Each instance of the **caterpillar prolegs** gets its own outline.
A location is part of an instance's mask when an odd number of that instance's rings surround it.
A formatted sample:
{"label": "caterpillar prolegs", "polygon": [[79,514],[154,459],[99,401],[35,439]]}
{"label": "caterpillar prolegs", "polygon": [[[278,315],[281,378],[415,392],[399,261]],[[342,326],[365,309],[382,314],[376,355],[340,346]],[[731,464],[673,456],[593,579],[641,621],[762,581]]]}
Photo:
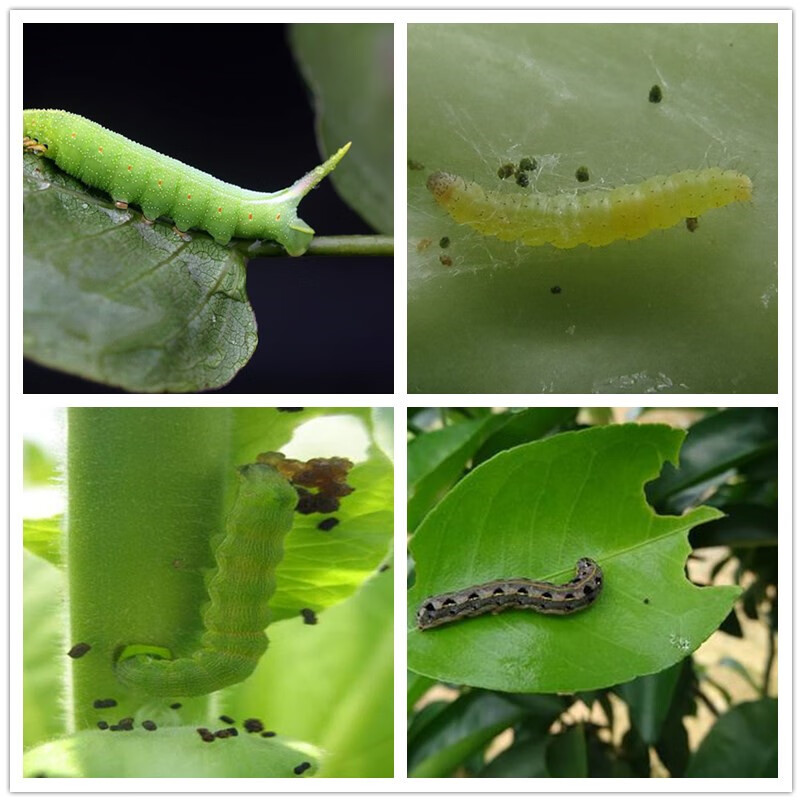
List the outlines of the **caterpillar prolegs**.
{"label": "caterpillar prolegs", "polygon": [[[275,570],[283,556],[283,540],[291,528],[298,495],[288,480],[272,465],[256,463],[239,468],[235,500],[226,520],[224,537],[216,550],[216,567],[207,580],[208,602],[203,612],[204,629],[199,648],[191,657],[168,660],[142,654],[119,660],[115,665],[116,675],[122,684],[149,695],[175,697],[204,695],[244,680],[253,672],[268,643],[264,630],[269,622],[268,602],[275,589]],[[166,650],[154,649],[154,655]]]}
{"label": "caterpillar prolegs", "polygon": [[540,193],[516,194],[488,191],[472,181],[444,172],[433,173],[427,180],[427,186],[436,200],[457,223],[466,224],[482,234],[506,241],[518,241],[530,246],[549,244],[566,250],[584,243],[595,248],[623,239],[631,240],[645,236],[654,230],[669,228],[687,218],[697,218],[709,210],[751,198],[752,184],[748,177],[735,171],[710,168],[678,172],[669,176],[658,175],[638,184],[625,185],[614,189],[552,195]]}
{"label": "caterpillar prolegs", "polygon": [[562,585],[522,578],[501,580],[476,585],[460,590],[429,597],[422,602],[417,612],[417,624],[419,629],[424,630],[461,620],[486,614],[493,614],[516,609],[529,609],[542,614],[559,615],[568,615],[587,608],[597,599],[603,589],[603,574],[599,565],[590,558],[580,558],[576,564],[576,574],[574,578]]}

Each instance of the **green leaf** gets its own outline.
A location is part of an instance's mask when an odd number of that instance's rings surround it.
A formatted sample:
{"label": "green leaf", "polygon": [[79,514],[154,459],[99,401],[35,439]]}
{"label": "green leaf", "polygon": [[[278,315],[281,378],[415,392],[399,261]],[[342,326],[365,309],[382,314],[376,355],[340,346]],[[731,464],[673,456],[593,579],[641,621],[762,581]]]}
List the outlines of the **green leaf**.
{"label": "green leaf", "polygon": [[[644,500],[643,484],[658,474],[665,459],[676,461],[684,432],[664,426],[628,424],[566,433],[503,452],[475,469],[448,494],[422,524],[409,544],[416,561],[417,581],[408,594],[408,665],[411,670],[449,682],[516,692],[571,692],[608,686],[667,668],[697,648],[726,616],[740,589],[732,587],[695,588],[685,577],[689,528],[722,513],[702,506],[680,517],[656,515]],[[605,587],[598,601],[588,610],[569,616],[541,616],[525,610],[475,618],[429,631],[415,629],[415,611],[425,597],[496,579],[522,577],[562,582],[573,576],[575,560],[585,556],[595,559],[604,571]]]}
{"label": "green leaf", "polygon": [[485,437],[504,422],[503,416],[494,416],[448,426],[444,428],[418,435],[408,446],[408,530],[413,531],[431,508],[457,480],[465,469],[467,463]]}
{"label": "green leaf", "polygon": [[518,706],[499,695],[480,691],[471,691],[445,707],[422,728],[408,745],[409,777],[437,777],[448,776],[468,758],[506,728],[523,718],[525,712]]}
{"label": "green leaf", "polygon": [[[410,390],[419,393],[777,392],[777,26],[772,24],[661,25],[657,24],[490,25],[433,23],[408,25],[408,157],[426,168],[408,171],[408,377]],[[506,189],[519,198],[531,193],[577,192],[575,169],[587,164],[593,189],[614,187],[685,169],[719,165],[749,174],[755,183],[754,200],[704,214],[692,235],[682,224],[634,241],[565,250],[500,242],[456,223],[435,203],[425,184],[429,173],[442,170],[468,177],[489,190]],[[534,156],[542,163],[525,191],[497,177],[499,165]],[[440,264],[438,241],[449,236],[451,267]],[[663,85],[663,102],[648,103],[649,88],[656,83]]]}
{"label": "green leaf", "polygon": [[434,679],[417,674],[411,671],[407,671],[407,712],[409,713],[413,710],[414,706],[427,690],[433,686],[436,682]]}
{"label": "green leaf", "polygon": [[319,148],[322,154],[331,153],[347,141],[354,142],[349,156],[332,176],[332,181],[343,198],[378,232],[393,233],[393,25],[384,23],[360,24],[295,24],[290,29],[290,41],[302,73],[313,94],[317,117],[317,129]]}
{"label": "green leaf", "polygon": [[552,738],[547,750],[547,765],[550,776],[571,778],[588,776],[588,759],[584,728],[579,724]]}
{"label": "green leaf", "polygon": [[[303,773],[307,777],[316,774],[321,755],[316,747],[280,737],[267,739],[245,734],[214,743],[203,743],[194,726],[161,727],[151,732],[139,729],[127,732],[118,732],[85,730],[60,739],[42,744],[26,753],[23,760],[23,769],[25,777],[192,777],[203,778],[226,777],[297,777],[293,769],[306,761],[312,766]],[[217,727],[213,720],[208,726],[211,730]]]}
{"label": "green leaf", "polygon": [[[365,459],[354,466],[347,481],[356,490],[341,501],[340,509],[331,514],[296,515],[292,530],[284,545],[284,557],[277,570],[277,589],[270,602],[272,621],[297,617],[301,608],[310,608],[318,612],[348,598],[372,574],[385,556],[392,538],[393,522],[393,464],[373,440],[375,433],[385,437],[381,428],[375,429],[371,408],[306,408],[297,412],[278,412],[275,408],[237,408],[233,439],[236,461],[243,463],[253,461],[259,453],[284,449],[299,427],[315,421],[316,451],[305,456],[347,456],[356,437],[361,436],[367,445]],[[318,524],[331,516],[340,521],[335,528],[325,531],[318,529]],[[287,449],[287,456],[296,458],[298,452]]]}
{"label": "green leaf", "polygon": [[726,514],[726,518],[708,522],[695,529],[691,537],[691,542],[694,548],[704,548],[718,546],[727,546],[731,548],[744,548],[776,546],[778,542],[778,514],[777,509],[754,504],[733,504],[722,507]]}
{"label": "green leaf", "polygon": [[730,469],[738,467],[777,451],[777,408],[741,408],[733,407],[708,416],[691,426],[681,451],[679,466],[675,468],[667,467],[655,482],[650,483],[647,492],[650,502],[657,506],[666,505],[671,509],[682,504],[672,503],[672,497],[707,480],[720,476]]}
{"label": "green leaf", "polygon": [[51,563],[55,566],[60,566],[62,562],[61,543],[63,516],[59,514],[46,519],[24,520],[23,525],[23,544],[26,549]]}
{"label": "green leaf", "polygon": [[57,464],[55,458],[40,445],[26,439],[23,444],[23,482],[25,486],[42,485],[47,485],[57,476]]}
{"label": "green leaf", "polygon": [[189,392],[225,386],[249,359],[257,344],[256,322],[245,292],[245,259],[237,250],[220,246],[206,235],[195,233],[187,243],[162,222],[147,226],[138,211],[116,209],[110,200],[97,197],[81,183],[66,175],[46,159],[24,155],[24,355],[47,366],[135,392]]}
{"label": "green leaf", "polygon": [[660,672],[637,678],[628,683],[617,688],[616,692],[629,706],[630,721],[647,744],[652,745],[657,742],[665,720],[670,710],[676,684],[682,672],[684,663],[680,662]]}
{"label": "green leaf", "polygon": [[550,777],[546,757],[547,748],[551,740],[546,733],[527,733],[523,738],[516,737],[514,744],[498,755],[484,767],[480,773],[482,777]]}
{"label": "green leaf", "polygon": [[69,648],[64,633],[63,601],[66,589],[66,580],[63,572],[38,557],[23,552],[23,615],[22,666],[23,743],[26,748],[65,732],[66,724],[62,700],[64,699],[62,676],[64,664],[70,659],[65,656]]}
{"label": "green leaf", "polygon": [[393,777],[393,572],[389,570],[372,576],[348,601],[322,613],[316,626],[305,626],[299,619],[281,622],[269,629],[270,645],[254,676],[226,694],[226,709],[243,716],[261,716],[268,728],[318,744],[325,753],[319,776],[338,777]]}
{"label": "green leaf", "polygon": [[577,412],[576,408],[538,408],[525,409],[510,416],[497,431],[490,435],[478,451],[474,459],[475,465],[481,463],[500,451],[528,442],[539,439],[575,419]]}
{"label": "green leaf", "polygon": [[691,759],[686,777],[746,777],[769,778],[778,777],[778,699],[765,698],[755,701],[743,703],[733,708],[718,719]]}

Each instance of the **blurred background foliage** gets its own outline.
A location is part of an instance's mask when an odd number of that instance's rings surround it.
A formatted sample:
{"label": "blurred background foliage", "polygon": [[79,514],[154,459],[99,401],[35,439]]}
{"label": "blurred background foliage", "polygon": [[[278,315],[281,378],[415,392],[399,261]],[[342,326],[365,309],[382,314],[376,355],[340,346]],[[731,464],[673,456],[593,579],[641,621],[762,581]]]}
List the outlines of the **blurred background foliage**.
{"label": "blurred background foliage", "polygon": [[[408,671],[408,773],[412,776],[557,777],[777,777],[777,647],[778,615],[777,410],[773,408],[720,409],[690,408],[462,408],[409,408],[408,413],[408,521],[413,533],[427,513],[471,470],[500,451],[559,433],[601,424],[631,421],[665,423],[688,430],[677,467],[666,464],[659,478],[646,485],[647,499],[658,513],[676,515],[702,504],[720,509],[727,516],[695,527],[689,536],[693,551],[685,570],[696,585],[737,583],[744,591],[729,616],[698,650],[666,670],[621,685],[573,694],[509,694],[477,688],[448,686]],[[409,558],[408,587],[415,583],[415,565]]]}

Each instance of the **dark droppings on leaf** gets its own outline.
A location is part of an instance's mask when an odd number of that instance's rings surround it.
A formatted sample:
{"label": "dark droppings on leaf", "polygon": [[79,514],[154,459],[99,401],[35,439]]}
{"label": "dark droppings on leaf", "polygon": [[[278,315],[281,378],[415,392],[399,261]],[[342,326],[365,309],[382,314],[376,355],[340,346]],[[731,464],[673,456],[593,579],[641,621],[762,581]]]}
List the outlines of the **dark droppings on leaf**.
{"label": "dark droppings on leaf", "polygon": [[686,219],[686,227],[689,232],[693,233],[699,227],[699,222],[697,217],[690,217]]}
{"label": "dark droppings on leaf", "polygon": [[276,407],[277,411],[282,412],[299,412],[304,410],[304,407]]}
{"label": "dark droppings on leaf", "polygon": [[558,285],[555,285],[550,288],[550,292],[553,294],[559,294],[562,292],[562,288]]}
{"label": "dark droppings on leaf", "polygon": [[67,653],[70,658],[77,659],[83,656],[90,651],[91,647],[88,643],[81,642],[72,646],[68,653]]}
{"label": "dark droppings on leaf", "polygon": [[440,248],[445,249],[449,247],[450,245],[450,238],[446,236],[445,236],[440,239],[439,244]]}
{"label": "dark droppings on leaf", "polygon": [[516,173],[516,184],[521,187],[525,187],[529,186],[530,181],[528,175],[524,172],[520,171]]}
{"label": "dark droppings on leaf", "polygon": [[230,724],[234,724],[235,720],[231,717],[226,715],[220,715],[219,720],[225,723]]}
{"label": "dark droppings on leaf", "polygon": [[529,157],[525,157],[520,160],[518,170],[521,171],[534,171],[537,167],[537,163],[536,159]]}
{"label": "dark droppings on leaf", "polygon": [[650,603],[650,599],[648,597],[643,599],[643,603],[648,605]]}
{"label": "dark droppings on leaf", "polygon": [[318,620],[316,614],[312,609],[308,608],[304,608],[300,610],[300,612],[303,618],[304,624],[313,625],[317,624]]}
{"label": "dark droppings on leaf", "polygon": [[121,731],[123,728],[118,724],[114,724],[109,727],[110,732],[111,731]]}
{"label": "dark droppings on leaf", "polygon": [[589,170],[586,166],[582,166],[577,169],[575,174],[577,182],[588,182],[590,177]]}
{"label": "dark droppings on leaf", "polygon": [[661,87],[658,85],[653,85],[650,90],[648,98],[650,103],[657,103],[661,102],[663,96]]}
{"label": "dark droppings on leaf", "polygon": [[311,764],[305,761],[293,768],[294,774],[298,775],[302,774],[310,768],[311,768]]}
{"label": "dark droppings on leaf", "polygon": [[151,720],[146,720],[142,722],[142,726],[145,730],[150,731],[156,731],[157,727],[156,723]]}
{"label": "dark droppings on leaf", "polygon": [[170,708],[176,710],[181,708],[182,707],[182,703],[178,702],[177,702],[170,704]]}
{"label": "dark droppings on leaf", "polygon": [[121,718],[118,723],[118,727],[122,730],[127,731],[132,731],[134,728],[134,718],[132,717]]}
{"label": "dark droppings on leaf", "polygon": [[445,266],[450,267],[453,265],[453,261],[451,257],[446,254],[440,254],[439,259],[440,263]]}
{"label": "dark droppings on leaf", "polygon": [[383,572],[387,571],[390,567],[391,566],[387,563],[383,563],[378,569],[380,573]]}
{"label": "dark droppings on leaf", "polygon": [[318,523],[317,528],[322,531],[329,531],[335,527],[340,523],[339,519],[335,517],[330,517],[323,520]]}
{"label": "dark droppings on leaf", "polygon": [[96,709],[100,709],[109,708],[117,706],[117,701],[109,698],[110,699],[98,699],[93,701],[93,707]]}
{"label": "dark droppings on leaf", "polygon": [[250,733],[256,733],[261,732],[265,729],[261,720],[256,718],[250,718],[243,721],[243,726],[246,731]]}
{"label": "dark droppings on leaf", "polygon": [[276,736],[276,732],[274,731],[263,731],[261,734],[262,737],[274,737]]}
{"label": "dark droppings on leaf", "polygon": [[102,720],[97,722],[97,725],[98,729],[103,730],[109,729],[109,725],[106,721]]}
{"label": "dark droppings on leaf", "polygon": [[497,173],[499,178],[503,180],[512,176],[515,172],[515,165],[511,163],[505,163],[500,166]]}
{"label": "dark droppings on leaf", "polygon": [[223,729],[219,730],[214,733],[214,736],[219,739],[225,739],[231,737],[235,737],[239,735],[238,730],[234,727],[230,727]]}
{"label": "dark droppings on leaf", "polygon": [[197,728],[196,731],[200,736],[203,741],[209,743],[215,741],[215,735],[207,728]]}
{"label": "dark droppings on leaf", "polygon": [[408,159],[408,168],[411,170],[421,170],[425,169],[425,165],[421,162],[413,159]]}

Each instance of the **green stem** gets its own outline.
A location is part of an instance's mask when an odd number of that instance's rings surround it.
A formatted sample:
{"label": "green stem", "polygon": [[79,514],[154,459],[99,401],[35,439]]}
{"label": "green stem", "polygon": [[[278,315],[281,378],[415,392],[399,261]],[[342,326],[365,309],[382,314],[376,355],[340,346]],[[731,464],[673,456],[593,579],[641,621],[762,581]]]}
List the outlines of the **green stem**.
{"label": "green stem", "polygon": [[[342,236],[325,236],[315,237],[311,242],[306,253],[311,256],[335,256],[339,257],[356,256],[392,256],[394,252],[393,237],[381,235],[344,235]],[[264,242],[256,246],[244,246],[243,251],[250,257],[287,256],[286,252],[278,243]]]}
{"label": "green stem", "polygon": [[[190,653],[201,630],[200,610],[206,598],[203,573],[212,563],[210,539],[222,526],[233,467],[231,449],[232,410],[226,409],[72,408],[69,413],[67,472],[68,490],[68,533],[67,548],[71,643],[88,642],[92,651],[69,664],[72,670],[72,716],[74,729],[94,727],[100,718],[112,722],[133,714],[149,700],[138,697],[118,684],[113,668],[118,649],[129,643],[161,644],[178,654]],[[109,710],[93,709],[94,699],[116,698],[118,706]]]}

